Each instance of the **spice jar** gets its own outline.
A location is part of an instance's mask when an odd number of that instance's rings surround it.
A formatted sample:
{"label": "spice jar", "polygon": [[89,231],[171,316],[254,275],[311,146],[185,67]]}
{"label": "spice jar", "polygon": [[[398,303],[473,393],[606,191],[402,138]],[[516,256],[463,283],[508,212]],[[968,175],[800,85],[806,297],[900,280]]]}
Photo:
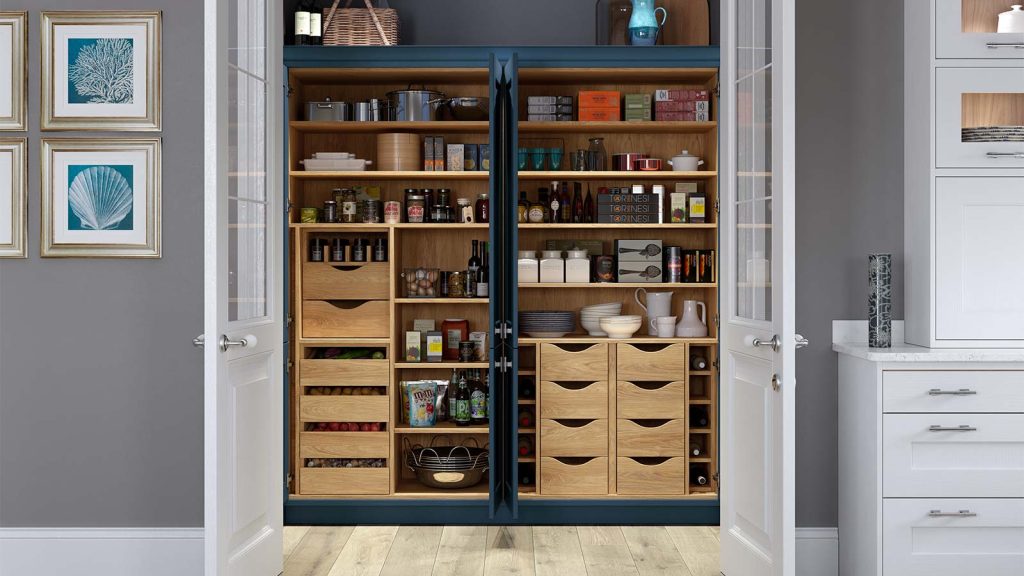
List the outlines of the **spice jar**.
{"label": "spice jar", "polygon": [[433,207],[435,204],[435,189],[425,188],[420,190],[420,194],[424,196],[424,222],[431,222],[432,212]]}
{"label": "spice jar", "polygon": [[333,238],[331,241],[331,247],[330,260],[333,262],[346,262],[346,249],[348,245],[348,241],[342,238]]}
{"label": "spice jar", "polygon": [[309,262],[324,262],[324,251],[325,241],[318,238],[313,238],[310,242],[310,247]]}
{"label": "spice jar", "polygon": [[357,200],[355,191],[351,189],[346,189],[341,191],[341,222],[348,223],[353,223],[357,222]]}
{"label": "spice jar", "polygon": [[408,223],[424,223],[425,207],[425,199],[423,195],[419,194],[412,194],[407,197],[406,212]]}
{"label": "spice jar", "polygon": [[459,198],[457,201],[459,216],[459,223],[473,223],[475,215],[470,199],[466,198]]}
{"label": "spice jar", "polygon": [[325,223],[338,223],[338,216],[337,203],[333,200],[328,200],[324,202],[323,217]]}
{"label": "spice jar", "polygon": [[437,223],[445,223],[448,221],[447,210],[445,207],[438,205],[434,205],[432,212],[431,221]]}
{"label": "spice jar", "polygon": [[351,262],[367,262],[366,240],[358,239],[353,242],[351,252]]}
{"label": "spice jar", "polygon": [[387,262],[388,257],[387,242],[385,238],[376,238],[373,243],[372,262]]}
{"label": "spice jar", "polygon": [[446,188],[442,188],[437,190],[437,205],[443,207],[448,210],[452,209],[451,208],[451,189]]}
{"label": "spice jar", "polygon": [[461,298],[466,297],[466,276],[464,272],[460,271],[452,271],[449,276],[448,287],[448,296],[454,298]]}
{"label": "spice jar", "polygon": [[487,193],[482,193],[478,195],[476,203],[475,212],[476,222],[481,223],[489,223],[489,201]]}

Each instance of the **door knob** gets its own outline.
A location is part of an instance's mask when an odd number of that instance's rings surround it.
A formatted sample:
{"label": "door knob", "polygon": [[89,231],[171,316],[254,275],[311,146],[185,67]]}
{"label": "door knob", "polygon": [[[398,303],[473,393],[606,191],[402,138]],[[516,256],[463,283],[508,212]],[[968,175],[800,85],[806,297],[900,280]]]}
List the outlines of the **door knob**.
{"label": "door knob", "polygon": [[773,374],[772,381],[771,379],[772,390],[778,392],[781,387],[781,380],[777,374]]}
{"label": "door knob", "polygon": [[809,344],[809,340],[801,335],[796,333],[795,338],[795,348],[798,349],[806,348]]}
{"label": "door knob", "polygon": [[203,348],[205,344],[205,334],[201,334],[191,340],[194,347],[199,348]]}
{"label": "door knob", "polygon": [[763,340],[759,338],[755,338],[751,341],[751,345],[755,347],[768,347],[777,352],[781,345],[781,341],[778,335],[774,335],[770,340]]}
{"label": "door knob", "polygon": [[226,335],[222,335],[219,340],[219,347],[224,353],[232,347],[238,347],[243,348],[256,345],[256,340],[255,336],[249,335],[236,341],[230,340]]}

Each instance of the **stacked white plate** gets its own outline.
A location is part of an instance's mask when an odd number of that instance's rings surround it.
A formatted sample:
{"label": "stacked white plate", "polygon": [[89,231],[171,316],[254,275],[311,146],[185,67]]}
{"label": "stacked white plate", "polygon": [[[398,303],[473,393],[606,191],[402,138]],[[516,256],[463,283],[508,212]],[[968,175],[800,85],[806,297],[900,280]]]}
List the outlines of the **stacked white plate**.
{"label": "stacked white plate", "polygon": [[575,314],[571,311],[521,311],[519,315],[519,331],[535,338],[559,338],[574,331],[575,325]]}
{"label": "stacked white plate", "polygon": [[610,316],[601,319],[599,323],[601,329],[608,334],[609,338],[616,339],[624,339],[632,337],[640,328],[642,324],[643,316],[628,315],[626,316]]}
{"label": "stacked white plate", "polygon": [[622,302],[614,302],[583,307],[580,312],[580,322],[582,327],[592,336],[607,336],[607,333],[600,329],[600,320],[605,317],[618,316],[621,312]]}

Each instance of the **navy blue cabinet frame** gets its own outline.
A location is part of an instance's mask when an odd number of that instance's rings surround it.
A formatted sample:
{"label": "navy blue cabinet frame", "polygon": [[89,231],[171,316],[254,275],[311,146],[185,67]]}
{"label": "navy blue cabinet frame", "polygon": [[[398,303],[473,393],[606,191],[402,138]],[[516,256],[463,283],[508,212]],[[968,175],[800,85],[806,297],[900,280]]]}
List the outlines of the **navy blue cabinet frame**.
{"label": "navy blue cabinet frame", "polygon": [[[399,46],[387,47],[324,47],[286,46],[284,52],[285,79],[290,68],[488,68],[490,74],[492,165],[490,179],[492,215],[489,237],[492,250],[490,316],[492,320],[491,337],[490,391],[492,400],[489,438],[491,449],[489,500],[403,499],[399,496],[379,499],[292,499],[285,481],[285,525],[402,524],[633,524],[714,525],[719,523],[718,500],[645,499],[641,500],[518,498],[517,420],[518,416],[518,300],[516,256],[519,250],[516,217],[518,182],[514,155],[518,147],[518,70],[522,68],[719,68],[720,55],[718,46],[690,47],[662,46],[640,48],[623,46],[493,47]],[[289,433],[291,408],[289,393],[285,388],[284,468],[290,470]],[[288,180],[286,175],[283,185],[287,199]],[[287,112],[283,134],[288,134]],[[510,365],[499,365],[506,358]]]}

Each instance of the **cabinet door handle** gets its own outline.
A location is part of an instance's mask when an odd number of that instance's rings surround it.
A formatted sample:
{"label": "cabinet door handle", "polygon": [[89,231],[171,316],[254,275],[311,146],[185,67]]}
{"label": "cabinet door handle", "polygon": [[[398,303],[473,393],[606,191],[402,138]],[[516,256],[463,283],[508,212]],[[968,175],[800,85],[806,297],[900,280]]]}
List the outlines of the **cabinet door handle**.
{"label": "cabinet door handle", "polygon": [[931,432],[971,432],[979,430],[975,427],[967,425],[961,425],[957,427],[946,427],[938,425],[931,425],[928,430]]}
{"label": "cabinet door handle", "polygon": [[942,390],[937,388],[935,389],[930,389],[927,393],[931,396],[958,396],[977,395],[977,391],[964,388],[956,390]]}
{"label": "cabinet door handle", "polygon": [[1024,159],[1024,152],[988,152],[987,157],[991,159]]}
{"label": "cabinet door handle", "polygon": [[1008,43],[1004,43],[991,42],[986,44],[989,49],[1016,48],[1014,49],[1024,49],[1024,43],[1016,43],[1012,42]]}
{"label": "cabinet door handle", "polygon": [[929,510],[928,516],[933,518],[940,517],[977,517],[978,514],[969,510],[961,510],[953,512],[944,512],[940,510]]}

